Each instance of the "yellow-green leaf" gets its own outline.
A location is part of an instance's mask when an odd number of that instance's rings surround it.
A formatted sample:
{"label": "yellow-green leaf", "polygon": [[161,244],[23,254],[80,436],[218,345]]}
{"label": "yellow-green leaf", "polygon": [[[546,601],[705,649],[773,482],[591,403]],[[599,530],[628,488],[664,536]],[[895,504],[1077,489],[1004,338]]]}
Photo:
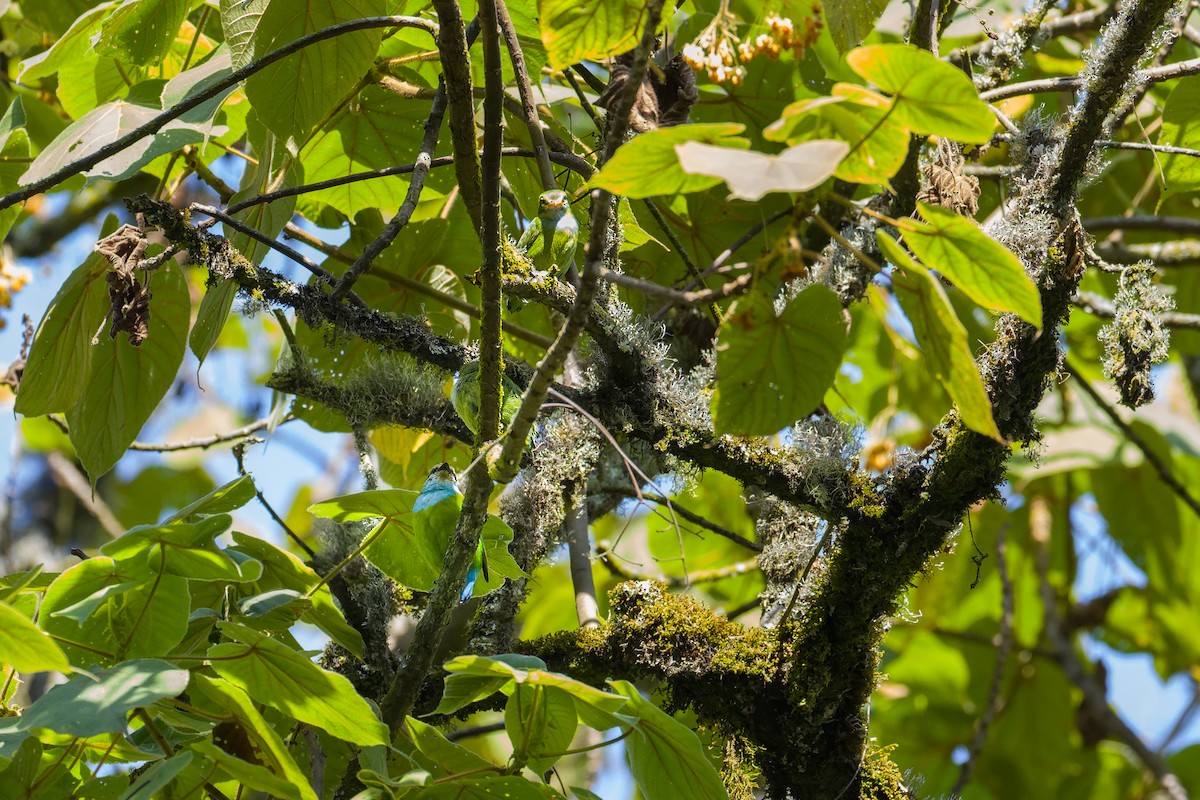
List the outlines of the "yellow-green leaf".
{"label": "yellow-green leaf", "polygon": [[915,133],[942,136],[964,142],[985,143],[990,139],[995,125],[995,118],[985,102],[980,99],[972,82],[961,70],[939,59],[929,52],[908,44],[887,44],[857,48],[846,55],[847,62],[854,71],[894,97],[893,116]]}
{"label": "yellow-green leaf", "polygon": [[66,656],[54,641],[27,618],[6,603],[0,603],[0,662],[23,672],[31,672],[55,670],[64,672],[69,670],[69,663]]}
{"label": "yellow-green leaf", "polygon": [[967,427],[1002,442],[981,376],[975,364],[965,328],[957,316],[938,279],[915,262],[896,241],[881,232],[877,232],[877,240],[884,256],[898,268],[892,274],[893,287],[901,308],[910,322],[931,371],[953,399]]}
{"label": "yellow-green leaf", "polygon": [[633,48],[637,43],[639,23],[644,7],[642,0],[538,0],[537,6],[542,38],[552,67],[558,71],[583,60],[600,60]]}
{"label": "yellow-green leaf", "polygon": [[1015,313],[1023,320],[1039,328],[1042,324],[1042,310],[1038,290],[1015,255],[998,242],[991,238],[972,220],[940,207],[918,202],[918,208],[926,223],[911,219],[901,220],[900,227],[905,241],[916,256],[927,266],[940,272],[976,303],[990,309]]}

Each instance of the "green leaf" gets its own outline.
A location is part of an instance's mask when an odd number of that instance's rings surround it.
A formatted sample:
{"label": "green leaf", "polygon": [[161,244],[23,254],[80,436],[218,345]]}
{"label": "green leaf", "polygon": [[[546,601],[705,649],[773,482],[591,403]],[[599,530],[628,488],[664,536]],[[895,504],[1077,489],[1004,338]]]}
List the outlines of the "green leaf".
{"label": "green leaf", "polygon": [[1020,261],[1005,247],[985,234],[975,221],[943,208],[918,202],[918,208],[927,225],[911,219],[901,220],[899,226],[906,244],[925,265],[940,272],[973,301],[987,308],[1015,313],[1023,320],[1039,328],[1043,325],[1041,303],[1037,288],[1025,271]]}
{"label": "green leaf", "polygon": [[704,175],[689,174],[682,168],[675,147],[686,142],[699,142],[730,148],[749,148],[748,140],[735,136],[744,130],[745,126],[736,123],[684,124],[652,131],[640,135],[622,145],[603,169],[589,180],[589,186],[605,189],[615,194],[637,198],[697,192],[717,185],[722,179]]}
{"label": "green leaf", "polygon": [[443,777],[460,773],[481,772],[493,766],[490,762],[468,749],[446,739],[440,731],[412,717],[407,717],[403,732],[413,744],[418,752],[427,759],[427,763],[435,777]]}
{"label": "green leaf", "polygon": [[232,535],[235,543],[234,550],[242,552],[254,558],[263,565],[263,575],[258,584],[261,589],[282,588],[304,594],[313,605],[303,617],[321,629],[342,647],[361,658],[363,646],[361,635],[347,623],[328,586],[323,584],[316,591],[312,588],[320,582],[320,577],[297,557],[265,541],[241,532],[234,531]]}
{"label": "green leaf", "polygon": [[178,696],[188,686],[190,675],[189,670],[176,668],[167,662],[155,659],[143,659],[124,662],[110,669],[96,670],[95,676],[77,675],[66,683],[54,687],[17,717],[5,722],[4,731],[26,731],[42,728],[69,735],[84,737],[126,730],[126,714],[132,710],[149,706],[162,699]]}
{"label": "green leaf", "polygon": [[553,69],[562,70],[578,62],[586,60],[601,60],[633,48],[637,43],[644,4],[641,0],[538,0],[537,7],[541,28],[541,37]]}
{"label": "green leaf", "polygon": [[246,693],[228,681],[197,674],[193,678],[191,690],[205,696],[214,704],[228,712],[238,721],[240,730],[244,733],[253,745],[255,754],[277,775],[281,776],[298,790],[303,800],[317,800],[317,796],[311,787],[310,776],[299,768],[280,736],[261,714]]}
{"label": "green leaf", "polygon": [[113,644],[117,645],[116,656],[121,659],[165,655],[181,642],[187,634],[189,612],[191,607],[191,594],[188,582],[185,578],[173,575],[163,576],[115,594],[106,601],[110,628],[113,636]]}
{"label": "green leaf", "polygon": [[189,336],[189,347],[198,360],[197,372],[209,353],[216,344],[230,312],[239,286],[231,279],[226,279],[206,288],[198,309],[196,321]]}
{"label": "green leaf", "polygon": [[288,629],[307,612],[311,609],[312,602],[299,592],[289,589],[277,589],[242,598],[238,601],[237,611],[248,619],[244,620],[249,626],[261,631],[279,631]]}
{"label": "green leaf", "polygon": [[985,143],[990,140],[996,123],[993,114],[979,97],[970,79],[958,68],[940,60],[931,53],[908,44],[887,44],[857,48],[846,55],[846,61],[855,72],[894,96],[892,114],[897,120],[915,133],[940,136],[970,143]]}
{"label": "green leaf", "polygon": [[256,497],[256,490],[252,477],[247,474],[232,480],[175,513],[166,524],[217,514],[226,514],[243,506]]}
{"label": "green leaf", "polygon": [[[1158,144],[1191,149],[1200,149],[1200,77],[1184,77],[1177,83],[1168,96],[1162,114],[1162,124]],[[1164,154],[1159,156],[1166,191],[1170,193],[1190,192],[1200,189],[1200,166],[1194,156],[1173,154]]]}
{"label": "green leaf", "polygon": [[256,579],[260,570],[251,563],[237,564],[215,544],[214,538],[227,530],[233,521],[227,514],[210,516],[195,524],[178,522],[167,525],[138,526],[119,538],[100,547],[102,553],[119,561],[133,559],[135,555],[145,552],[146,556],[144,563],[148,573],[176,575],[199,581],[242,582]]}
{"label": "green leaf", "polygon": [[716,432],[743,435],[772,435],[815,410],[833,382],[846,346],[846,328],[840,303],[832,291],[818,284],[804,288],[778,315],[771,299],[756,293],[735,302],[718,332],[717,346],[717,388],[712,404]]}
{"label": "green leaf", "polygon": [[[29,417],[66,411],[72,408],[86,389],[96,348],[90,343],[109,306],[108,291],[104,276],[110,267],[105,258],[93,252],[65,281],[47,308],[38,327],[15,402],[15,412]],[[117,227],[114,215],[103,225],[102,236],[110,233]]]}
{"label": "green leaf", "polygon": [[467,778],[431,785],[405,796],[418,800],[561,800],[563,796],[549,786],[533,782],[519,776],[490,776],[486,777]]}
{"label": "green leaf", "polygon": [[195,755],[191,752],[184,750],[169,758],[151,765],[128,789],[125,793],[121,795],[120,800],[149,800],[159,796],[158,792],[171,784],[192,761]]}
{"label": "green leaf", "polygon": [[899,170],[907,156],[910,138],[909,131],[890,117],[888,100],[862,87],[846,84],[836,84],[831,96],[811,98],[798,101],[785,108],[780,119],[765,129],[764,136],[771,141],[786,141],[790,144],[815,138],[838,138],[850,144],[850,151],[837,165],[834,175],[843,180],[860,183],[885,183]]}
{"label": "green leaf", "polygon": [[625,741],[631,772],[643,797],[647,800],[664,800],[687,797],[691,800],[727,799],[728,795],[717,771],[706,755],[703,745],[695,733],[649,702],[642,698],[636,687],[626,681],[612,681],[613,690],[629,700],[625,713],[636,717],[634,731]]}
{"label": "green leaf", "polygon": [[991,403],[973,357],[966,330],[959,319],[938,279],[913,261],[898,243],[880,231],[876,236],[883,255],[900,269],[891,274],[897,300],[913,327],[917,340],[926,356],[930,370],[954,400],[967,427],[999,441],[1003,441],[992,414]]}
{"label": "green leaf", "polygon": [[236,642],[216,645],[208,650],[208,656],[216,673],[261,701],[280,711],[324,730],[338,738],[361,745],[388,744],[389,738],[385,726],[375,717],[370,708],[345,677],[320,668],[301,653],[252,629],[230,623],[217,623],[220,630]]}
{"label": "green leaf", "polygon": [[528,684],[518,684],[508,700],[505,710],[505,724],[508,735],[514,746],[514,759],[540,774],[546,772],[570,746],[578,726],[578,719],[575,703],[570,695],[557,687]]}
{"label": "green leaf", "polygon": [[715,176],[727,183],[734,198],[754,201],[771,192],[807,192],[817,187],[834,174],[838,164],[849,151],[848,143],[835,140],[813,140],[795,145],[776,155],[709,145],[692,141],[676,145],[675,149],[681,167],[686,173]]}
{"label": "green leaf", "polygon": [[190,6],[189,0],[125,0],[102,24],[100,36],[95,45],[96,52],[129,63],[139,65],[159,65],[169,51]]}
{"label": "green leaf", "polygon": [[187,749],[201,755],[213,762],[224,772],[246,789],[294,800],[301,800],[307,793],[284,778],[276,775],[268,768],[242,760],[224,751],[207,739],[189,743]]}
{"label": "green leaf", "polygon": [[233,68],[240,69],[254,60],[255,32],[270,0],[220,0],[221,28],[230,51]]}
{"label": "green leaf", "polygon": [[839,52],[843,54],[860,43],[873,29],[877,20],[888,4],[888,0],[839,0],[836,2],[822,3],[821,7],[832,39]]}
{"label": "green leaf", "polygon": [[609,717],[622,709],[625,704],[624,699],[564,675],[547,671],[543,662],[535,657],[516,654],[505,654],[492,657],[470,655],[458,656],[444,665],[449,674],[439,713],[450,713],[470,703],[487,697],[500,690],[509,682],[557,688],[565,692],[582,705]]}
{"label": "green leaf", "polygon": [[67,657],[56,643],[25,616],[6,603],[0,603],[0,663],[22,672],[55,671],[67,672],[70,668]]}
{"label": "green leaf", "polygon": [[93,483],[113,466],[133,441],[172,383],[183,359],[190,312],[190,303],[186,282],[178,265],[170,263],[154,273],[148,337],[139,348],[132,346],[123,335],[113,339],[102,333],[96,346],[83,394],[67,413],[71,440],[78,456]]}
{"label": "green leaf", "polygon": [[[245,85],[246,94],[263,123],[283,140],[302,144],[319,121],[357,85],[360,78],[370,69],[382,37],[382,29],[375,28],[343,34],[311,45],[267,67],[248,78]],[[271,0],[253,28],[254,57],[258,58],[303,36],[346,21],[387,14],[384,0]]]}
{"label": "green leaf", "polygon": [[[34,160],[20,180],[24,186],[46,177],[79,159],[81,155],[93,153],[110,144],[159,115],[158,98],[162,83],[155,81],[134,88],[127,99],[114,100],[89,111],[62,131]],[[203,110],[194,109],[181,117],[169,122],[153,135],[146,137],[104,160],[83,173],[86,177],[122,180],[131,177],[157,157],[204,141],[210,133],[221,134],[223,130],[213,130]]]}

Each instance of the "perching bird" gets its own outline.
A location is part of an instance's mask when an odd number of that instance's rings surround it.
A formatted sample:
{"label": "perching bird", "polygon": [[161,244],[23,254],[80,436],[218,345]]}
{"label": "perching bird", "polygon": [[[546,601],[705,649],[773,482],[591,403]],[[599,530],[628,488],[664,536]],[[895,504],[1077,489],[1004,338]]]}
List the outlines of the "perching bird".
{"label": "perching bird", "polygon": [[[436,537],[450,544],[462,509],[463,496],[457,485],[454,470],[446,463],[442,463],[430,473],[414,503],[413,510],[413,527],[415,536],[420,540],[428,540]],[[460,596],[460,602],[464,603],[472,597],[478,576],[482,574],[485,581],[489,580],[489,570],[486,554],[481,537],[471,568],[467,575],[467,580]]]}
{"label": "perching bird", "polygon": [[539,197],[538,216],[530,222],[517,243],[518,248],[525,253],[539,270],[561,278],[573,264],[579,230],[578,222],[570,210],[567,194],[563,191],[555,189],[542,193]]}
{"label": "perching bird", "polygon": [[[479,360],[473,360],[463,364],[456,376],[451,393],[451,401],[456,411],[470,430],[477,436],[479,432],[480,412],[480,391]],[[502,374],[501,386],[502,390],[499,429],[500,434],[507,430],[520,407],[522,398],[522,390],[506,375]]]}

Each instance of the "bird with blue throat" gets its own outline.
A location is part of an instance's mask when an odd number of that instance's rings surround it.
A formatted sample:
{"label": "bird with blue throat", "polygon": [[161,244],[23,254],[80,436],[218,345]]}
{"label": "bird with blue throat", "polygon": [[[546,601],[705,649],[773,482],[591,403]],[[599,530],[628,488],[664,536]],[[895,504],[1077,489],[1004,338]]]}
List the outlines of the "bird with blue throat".
{"label": "bird with blue throat", "polygon": [[[542,277],[552,275],[561,279],[573,265],[580,225],[571,211],[567,193],[558,189],[543,192],[539,197],[538,213],[525,230],[517,243],[517,249],[529,258]],[[509,298],[509,311],[516,311],[525,304],[517,298]]]}
{"label": "bird with blue throat", "polygon": [[[463,496],[458,487],[454,471],[448,463],[443,463],[431,471],[413,505],[413,529],[416,536],[423,539],[435,537],[449,545],[454,535],[462,508]],[[467,579],[460,595],[460,603],[465,603],[472,597],[478,577],[482,575],[485,582],[489,580],[489,570],[486,552],[482,537],[477,546],[475,556],[467,575]]]}

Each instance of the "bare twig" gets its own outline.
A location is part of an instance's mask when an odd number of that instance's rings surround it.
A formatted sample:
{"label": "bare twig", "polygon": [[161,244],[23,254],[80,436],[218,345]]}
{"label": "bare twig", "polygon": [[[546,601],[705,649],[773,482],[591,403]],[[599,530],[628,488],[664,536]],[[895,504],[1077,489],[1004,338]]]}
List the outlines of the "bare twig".
{"label": "bare twig", "polygon": [[495,6],[497,18],[514,72],[523,112],[538,166],[543,190],[556,188],[556,182],[543,131],[533,96],[531,81],[515,28],[503,0],[496,0]]}
{"label": "bare twig", "polygon": [[[191,449],[207,449],[216,445],[242,439],[268,427],[270,423],[269,419],[263,418],[244,426],[228,432],[176,442],[154,443],[133,442],[128,449],[132,450],[152,452],[174,452]],[[291,421],[289,417],[282,422]]]}

